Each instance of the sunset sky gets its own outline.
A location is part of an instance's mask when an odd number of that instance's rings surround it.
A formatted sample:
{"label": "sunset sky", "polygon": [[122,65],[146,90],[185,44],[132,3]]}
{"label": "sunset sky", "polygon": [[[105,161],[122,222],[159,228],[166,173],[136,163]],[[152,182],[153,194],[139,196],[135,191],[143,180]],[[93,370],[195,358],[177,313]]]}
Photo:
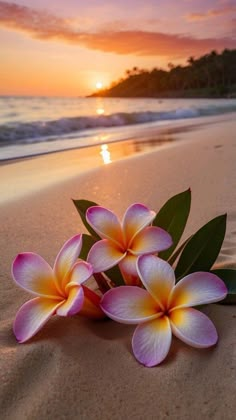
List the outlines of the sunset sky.
{"label": "sunset sky", "polygon": [[113,81],[124,75],[125,70],[135,66],[147,69],[158,67],[166,68],[168,62],[184,64],[189,56],[197,57],[214,49],[220,51],[225,48],[236,48],[236,1],[215,0],[77,0],[17,0],[13,1],[0,1],[0,95],[35,95],[76,96],[88,94],[96,90],[96,84],[100,81],[106,88]]}

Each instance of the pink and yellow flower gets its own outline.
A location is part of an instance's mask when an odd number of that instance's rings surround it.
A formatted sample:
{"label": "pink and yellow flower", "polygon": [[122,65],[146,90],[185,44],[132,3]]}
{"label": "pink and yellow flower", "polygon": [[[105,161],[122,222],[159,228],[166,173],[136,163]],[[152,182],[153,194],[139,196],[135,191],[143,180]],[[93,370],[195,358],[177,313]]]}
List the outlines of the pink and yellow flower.
{"label": "pink and yellow flower", "polygon": [[169,352],[173,334],[188,345],[199,348],[209,347],[217,343],[218,338],[216,330],[212,322],[206,315],[191,307],[199,305],[220,301],[227,295],[227,289],[224,283],[215,274],[204,272],[197,272],[190,274],[183,278],[175,285],[175,277],[173,269],[168,263],[153,255],[145,255],[138,258],[137,267],[139,275],[146,290],[135,286],[123,286],[112,289],[105,294],[100,302],[103,310],[109,317],[118,322],[130,324],[139,324],[134,333],[132,341],[133,352],[137,360],[146,366],[151,367],[157,365],[163,361]]}
{"label": "pink and yellow flower", "polygon": [[95,273],[105,271],[118,264],[126,283],[132,285],[139,284],[139,281],[136,267],[136,263],[138,256],[146,254],[153,254],[166,249],[172,245],[172,240],[169,234],[159,227],[150,226],[156,214],[143,205],[137,203],[130,206],[127,210],[121,223],[113,212],[105,208],[98,206],[91,207],[87,210],[86,217],[87,221],[94,230],[102,239],[94,244],[89,253],[88,260],[92,265]]}
{"label": "pink and yellow flower", "polygon": [[22,343],[28,340],[38,332],[52,315],[56,314],[62,316],[71,316],[78,313],[92,317],[103,317],[104,315],[99,307],[100,297],[86,287],[81,284],[90,278],[93,272],[92,265],[82,260],[76,262],[80,253],[82,245],[82,235],[76,235],[66,242],[58,254],[53,268],[51,268],[45,260],[37,254],[29,252],[18,254],[13,263],[12,268],[12,274],[15,281],[19,286],[37,296],[24,304],[17,313],[13,328],[14,333],[18,341]]}

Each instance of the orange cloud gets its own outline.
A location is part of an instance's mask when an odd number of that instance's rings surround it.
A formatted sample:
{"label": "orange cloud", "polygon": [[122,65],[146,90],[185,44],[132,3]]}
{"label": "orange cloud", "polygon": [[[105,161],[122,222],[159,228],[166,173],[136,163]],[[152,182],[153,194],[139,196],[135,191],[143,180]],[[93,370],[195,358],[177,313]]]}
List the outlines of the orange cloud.
{"label": "orange cloud", "polygon": [[228,4],[227,3],[224,7],[217,9],[211,9],[209,10],[205,13],[194,13],[187,15],[187,20],[194,21],[205,20],[207,19],[225,15],[228,14],[234,13],[236,10],[236,5]]}
{"label": "orange cloud", "polygon": [[169,56],[181,58],[189,55],[190,54],[201,54],[213,49],[220,50],[226,48],[236,48],[236,40],[224,38],[220,39],[197,39],[189,36],[171,35],[154,32],[146,32],[136,30],[138,31],[107,32],[96,34],[83,34],[83,40],[86,46],[90,48],[100,50],[106,52],[113,52],[119,54],[133,54],[141,56]]}
{"label": "orange cloud", "polygon": [[139,56],[159,56],[177,58],[184,58],[190,55],[198,55],[203,54],[212,49],[220,50],[224,48],[236,48],[236,40],[230,38],[210,39],[212,38],[199,39],[189,36],[183,36],[175,34],[167,34],[156,32],[136,30],[123,30],[121,31],[116,28],[107,30],[101,30],[94,33],[76,30],[74,21],[55,16],[46,12],[40,11],[12,3],[6,3],[0,0],[0,25],[18,31],[22,31],[34,38],[47,41],[54,40],[82,46],[92,49],[110,53],[123,54],[131,54]]}

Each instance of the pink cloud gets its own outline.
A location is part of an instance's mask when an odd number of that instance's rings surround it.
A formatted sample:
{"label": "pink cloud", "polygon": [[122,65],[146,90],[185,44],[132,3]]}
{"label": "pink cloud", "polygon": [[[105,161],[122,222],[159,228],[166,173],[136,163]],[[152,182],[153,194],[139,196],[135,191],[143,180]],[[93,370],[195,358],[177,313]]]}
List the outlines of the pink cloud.
{"label": "pink cloud", "polygon": [[106,30],[102,29],[92,33],[87,31],[80,31],[75,26],[75,21],[55,16],[46,12],[33,9],[13,3],[6,3],[0,0],[0,25],[16,31],[20,31],[25,33],[31,37],[46,41],[54,40],[71,44],[83,46],[93,50],[97,50],[109,53],[123,54],[131,54],[139,56],[159,56],[177,58],[185,58],[190,55],[201,55],[213,49],[220,50],[224,48],[236,48],[236,40],[229,38],[211,39],[213,38],[198,39],[191,36],[174,34],[166,34],[158,32],[126,29],[120,30],[116,25],[112,28],[108,25]]}
{"label": "pink cloud", "polygon": [[229,4],[225,4],[223,7],[216,9],[211,9],[204,13],[192,13],[188,15],[187,16],[187,20],[193,21],[204,20],[215,17],[222,16],[236,12],[236,5],[231,4],[227,3]]}

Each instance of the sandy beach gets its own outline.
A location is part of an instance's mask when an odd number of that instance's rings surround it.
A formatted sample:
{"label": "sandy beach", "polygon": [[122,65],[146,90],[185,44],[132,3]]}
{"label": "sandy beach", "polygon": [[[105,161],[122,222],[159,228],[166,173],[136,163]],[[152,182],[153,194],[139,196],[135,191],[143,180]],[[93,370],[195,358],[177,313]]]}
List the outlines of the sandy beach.
{"label": "sandy beach", "polygon": [[142,366],[134,359],[131,348],[132,326],[118,324],[111,321],[92,322],[76,316],[72,318],[53,317],[39,333],[26,344],[18,345],[12,331],[12,323],[18,308],[31,297],[13,283],[11,276],[11,263],[17,253],[25,251],[37,252],[52,264],[63,242],[78,232],[86,232],[71,199],[89,199],[113,210],[120,216],[131,203],[140,202],[157,211],[172,196],[190,187],[192,192],[192,204],[190,216],[182,241],[213,217],[224,213],[228,214],[226,238],[216,266],[236,268],[236,137],[236,114],[205,118],[206,123],[191,128],[162,133],[164,145],[158,148],[154,131],[141,148],[142,140],[109,144],[111,164],[104,165],[100,147],[68,151],[2,164],[0,168],[1,185],[0,234],[1,249],[0,268],[0,415],[1,419],[81,419],[91,420],[140,419],[199,419],[233,420],[236,407],[236,315],[235,306],[211,305],[204,310],[215,324],[219,335],[219,344],[214,348],[202,350],[194,349],[175,339],[165,362],[159,366],[149,369]]}

